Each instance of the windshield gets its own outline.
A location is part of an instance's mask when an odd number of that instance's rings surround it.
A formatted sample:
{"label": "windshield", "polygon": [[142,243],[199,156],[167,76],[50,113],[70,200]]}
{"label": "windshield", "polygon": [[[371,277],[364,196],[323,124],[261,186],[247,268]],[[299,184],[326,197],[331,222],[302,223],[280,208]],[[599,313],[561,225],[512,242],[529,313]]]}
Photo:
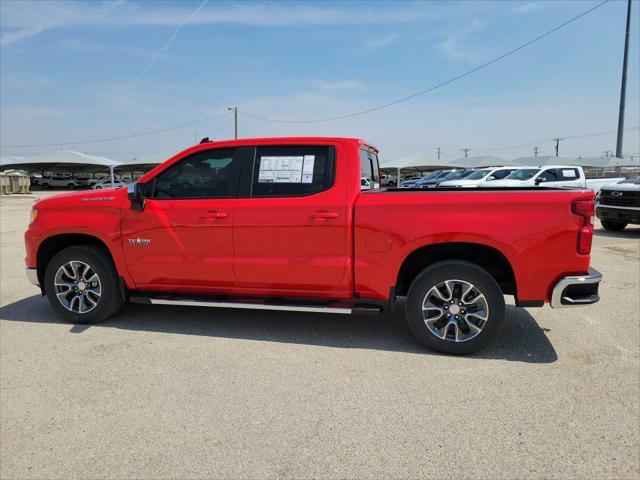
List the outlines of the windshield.
{"label": "windshield", "polygon": [[464,178],[473,173],[473,170],[459,170],[452,172],[443,179],[448,180],[455,180],[459,179]]}
{"label": "windshield", "polygon": [[509,180],[518,180],[522,181],[530,179],[537,173],[541,170],[539,169],[521,169],[513,172],[504,179]]}
{"label": "windshield", "polygon": [[478,180],[483,178],[488,175],[491,171],[491,170],[486,169],[488,170],[478,170],[474,171],[471,175],[467,176],[466,179],[471,180]]}

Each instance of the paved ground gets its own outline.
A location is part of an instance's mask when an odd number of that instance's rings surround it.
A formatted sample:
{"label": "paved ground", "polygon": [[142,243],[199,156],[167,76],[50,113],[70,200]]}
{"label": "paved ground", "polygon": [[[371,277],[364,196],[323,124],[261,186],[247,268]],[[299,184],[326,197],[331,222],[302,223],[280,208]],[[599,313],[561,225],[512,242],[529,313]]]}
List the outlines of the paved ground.
{"label": "paved ground", "polygon": [[24,277],[22,237],[33,198],[1,198],[0,425],[1,478],[299,478],[303,477],[570,478],[638,478],[640,474],[640,381],[639,339],[640,227],[612,235],[598,228],[592,262],[605,274],[601,302],[592,308],[562,310],[509,308],[506,327],[498,341],[481,355],[465,358],[445,357],[422,350],[411,337],[401,315],[370,318],[140,306],[129,305],[116,318],[100,326],[82,327],[62,323]]}

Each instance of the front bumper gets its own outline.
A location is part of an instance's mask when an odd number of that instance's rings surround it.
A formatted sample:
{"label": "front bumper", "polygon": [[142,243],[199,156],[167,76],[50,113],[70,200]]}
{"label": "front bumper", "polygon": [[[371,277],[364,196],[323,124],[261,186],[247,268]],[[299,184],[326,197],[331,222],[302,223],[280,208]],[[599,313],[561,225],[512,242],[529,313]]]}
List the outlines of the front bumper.
{"label": "front bumper", "polygon": [[26,274],[29,281],[31,283],[36,286],[40,286],[38,278],[38,275],[37,268],[26,268]]}
{"label": "front bumper", "polygon": [[561,279],[553,289],[551,301],[551,307],[556,308],[589,305],[599,301],[598,289],[599,284],[602,280],[602,274],[594,268],[590,268],[588,275],[574,276],[568,276]]}
{"label": "front bumper", "polygon": [[600,219],[635,224],[640,224],[640,208],[617,206],[612,206],[597,204],[596,207],[596,216]]}

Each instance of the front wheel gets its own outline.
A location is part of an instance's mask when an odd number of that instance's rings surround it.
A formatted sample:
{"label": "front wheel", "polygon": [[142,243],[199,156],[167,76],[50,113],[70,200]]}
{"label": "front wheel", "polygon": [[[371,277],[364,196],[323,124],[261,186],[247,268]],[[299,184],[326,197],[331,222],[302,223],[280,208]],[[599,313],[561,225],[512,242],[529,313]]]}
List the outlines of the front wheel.
{"label": "front wheel", "polygon": [[620,231],[624,230],[627,225],[627,223],[623,222],[619,222],[607,220],[601,220],[601,223],[603,227],[607,230],[612,231]]}
{"label": "front wheel", "polygon": [[119,287],[117,274],[110,258],[102,249],[91,245],[82,245],[67,248],[56,254],[47,266],[44,278],[44,287],[49,302],[56,312],[66,320],[75,323],[87,324],[100,322],[115,314],[123,306],[124,300]]}
{"label": "front wheel", "polygon": [[434,264],[422,271],[414,281],[409,290],[406,309],[408,324],[415,337],[428,348],[446,354],[464,355],[476,352],[484,348],[497,337],[504,322],[505,312],[504,298],[499,286],[495,280],[487,271],[472,263],[463,261],[442,261]]}

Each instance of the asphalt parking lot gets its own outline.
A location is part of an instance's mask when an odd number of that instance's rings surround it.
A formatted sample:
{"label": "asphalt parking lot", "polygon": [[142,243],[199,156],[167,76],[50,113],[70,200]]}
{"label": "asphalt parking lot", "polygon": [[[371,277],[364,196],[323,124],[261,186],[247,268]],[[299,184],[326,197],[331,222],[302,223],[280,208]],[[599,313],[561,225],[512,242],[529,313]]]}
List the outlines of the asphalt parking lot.
{"label": "asphalt parking lot", "polygon": [[640,472],[640,229],[636,226],[615,234],[597,227],[592,262],[604,275],[600,303],[587,309],[508,309],[506,325],[499,340],[480,354],[462,359],[427,352],[414,341],[400,314],[377,317],[362,317],[129,305],[114,319],[97,326],[74,326],[60,321],[25,276],[23,236],[34,197],[0,198],[0,382],[0,478],[5,479],[48,478],[418,478],[639,478]]}

